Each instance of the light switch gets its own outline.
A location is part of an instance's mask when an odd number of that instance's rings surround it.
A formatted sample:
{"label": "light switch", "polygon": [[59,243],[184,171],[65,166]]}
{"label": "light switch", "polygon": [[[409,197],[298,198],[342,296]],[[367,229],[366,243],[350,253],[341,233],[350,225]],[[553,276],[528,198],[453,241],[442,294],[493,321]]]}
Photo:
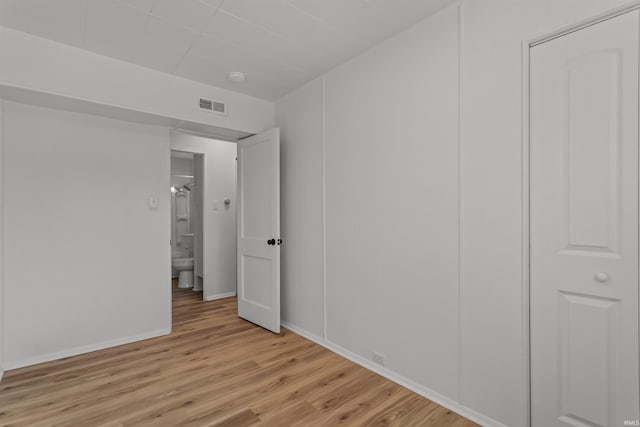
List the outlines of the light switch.
{"label": "light switch", "polygon": [[153,210],[157,210],[159,207],[159,196],[157,195],[150,195],[148,201],[149,205],[149,209]]}
{"label": "light switch", "polygon": [[219,209],[219,201],[217,200],[213,200],[212,205],[212,210],[216,211],[217,210]]}

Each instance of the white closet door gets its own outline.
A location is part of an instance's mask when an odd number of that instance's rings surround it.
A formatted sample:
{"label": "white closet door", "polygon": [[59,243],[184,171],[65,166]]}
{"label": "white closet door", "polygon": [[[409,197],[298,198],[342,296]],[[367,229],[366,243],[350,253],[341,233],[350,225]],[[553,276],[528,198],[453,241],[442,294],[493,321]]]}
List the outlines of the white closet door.
{"label": "white closet door", "polygon": [[625,421],[635,423],[639,419],[638,236],[638,87],[639,12],[633,11],[546,42],[531,49],[531,345],[532,423],[534,427],[571,426],[623,426]]}

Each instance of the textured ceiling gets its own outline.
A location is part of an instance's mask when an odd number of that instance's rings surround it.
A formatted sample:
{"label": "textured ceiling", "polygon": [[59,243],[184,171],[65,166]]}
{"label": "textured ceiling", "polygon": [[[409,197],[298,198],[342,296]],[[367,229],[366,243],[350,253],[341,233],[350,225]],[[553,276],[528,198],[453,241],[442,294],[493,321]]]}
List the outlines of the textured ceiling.
{"label": "textured ceiling", "polygon": [[[274,100],[394,34],[399,32],[449,4],[453,0],[0,0],[0,25],[15,29],[193,80],[270,100]],[[239,84],[229,82],[226,75],[231,71],[244,71],[247,76],[246,82]]]}

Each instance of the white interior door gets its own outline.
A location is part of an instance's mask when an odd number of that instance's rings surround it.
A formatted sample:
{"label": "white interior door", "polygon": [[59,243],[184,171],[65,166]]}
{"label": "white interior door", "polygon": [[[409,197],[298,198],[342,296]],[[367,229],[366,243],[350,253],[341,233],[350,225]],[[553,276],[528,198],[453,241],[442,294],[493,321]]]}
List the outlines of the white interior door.
{"label": "white interior door", "polygon": [[276,333],[280,332],[280,259],[279,166],[279,129],[272,129],[238,142],[238,202],[237,206],[238,290],[238,310],[239,316]]}
{"label": "white interior door", "polygon": [[537,427],[568,426],[623,426],[625,421],[637,423],[639,418],[638,237],[638,83],[639,12],[633,11],[546,42],[531,49],[531,194],[531,398],[532,426]]}

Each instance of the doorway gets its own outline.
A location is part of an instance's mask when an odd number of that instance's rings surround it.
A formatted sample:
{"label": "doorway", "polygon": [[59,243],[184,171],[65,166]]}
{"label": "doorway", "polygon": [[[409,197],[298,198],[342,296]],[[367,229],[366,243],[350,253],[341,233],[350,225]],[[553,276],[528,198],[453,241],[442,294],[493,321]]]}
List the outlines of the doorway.
{"label": "doorway", "polygon": [[636,425],[640,417],[638,283],[639,247],[638,228],[639,214],[638,161],[640,10],[621,11],[528,45],[529,85],[526,148],[528,171],[528,210],[528,236],[531,423],[533,427]]}
{"label": "doorway", "polygon": [[[195,185],[192,191],[200,196],[190,198],[194,212],[193,219],[193,255],[195,280],[202,282],[195,282],[202,291],[202,300],[209,301],[236,296],[236,167],[237,143],[199,135],[179,132],[171,132],[171,153],[179,153],[183,157],[192,158],[190,173],[183,174],[194,178]],[[190,238],[186,237],[187,244]]]}
{"label": "doorway", "polygon": [[195,292],[203,292],[204,277],[203,260],[203,214],[202,210],[204,190],[203,182],[204,164],[204,155],[194,153],[171,150],[171,240],[172,278],[178,281],[177,286],[182,289],[190,289]]}
{"label": "doorway", "polygon": [[171,132],[171,150],[201,155],[202,195],[202,244],[203,300],[209,301],[238,295],[238,310],[239,316],[276,333],[280,332],[280,253],[283,240],[280,234],[280,138],[279,129],[271,129],[238,141],[232,142],[181,132]]}

